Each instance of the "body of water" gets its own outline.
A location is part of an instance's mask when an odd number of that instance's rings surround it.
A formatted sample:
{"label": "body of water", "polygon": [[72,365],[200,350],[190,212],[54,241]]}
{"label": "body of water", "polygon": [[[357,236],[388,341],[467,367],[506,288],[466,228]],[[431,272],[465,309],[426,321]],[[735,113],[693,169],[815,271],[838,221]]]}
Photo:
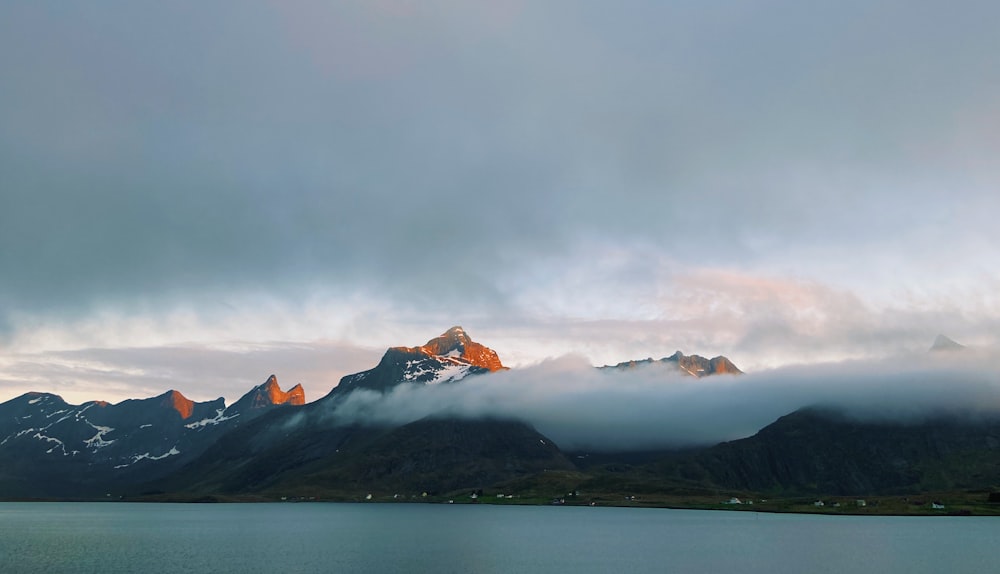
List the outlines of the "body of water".
{"label": "body of water", "polygon": [[565,572],[802,573],[982,573],[997,568],[995,546],[1000,537],[1000,517],[855,517],[623,508],[402,504],[151,504],[129,503],[0,503],[0,573],[26,573],[209,572],[250,574],[280,572],[432,572],[436,573]]}

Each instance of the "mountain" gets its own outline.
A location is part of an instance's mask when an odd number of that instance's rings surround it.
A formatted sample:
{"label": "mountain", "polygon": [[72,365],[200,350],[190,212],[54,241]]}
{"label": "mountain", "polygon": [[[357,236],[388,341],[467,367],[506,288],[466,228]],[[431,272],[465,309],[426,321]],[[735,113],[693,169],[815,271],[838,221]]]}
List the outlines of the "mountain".
{"label": "mountain", "polygon": [[505,369],[496,352],[472,340],[461,327],[455,326],[420,347],[392,347],[387,350],[378,365],[371,369],[343,377],[328,396],[342,396],[356,389],[366,389],[384,392],[400,384],[432,384],[457,382],[471,375],[478,375]]}
{"label": "mountain", "polygon": [[273,376],[227,409],[222,398],[204,402],[193,402],[175,389],[149,399],[129,399],[116,404],[94,401],[72,406],[57,395],[32,392],[0,404],[0,470],[0,492],[8,496],[71,496],[94,494],[111,486],[149,480],[172,472],[204,451],[218,436],[278,406],[304,404],[304,393],[299,385],[283,394]]}
{"label": "mountain", "polygon": [[414,492],[447,492],[462,489],[479,489],[507,481],[554,470],[575,470],[574,466],[552,441],[528,425],[519,421],[488,419],[473,420],[449,418],[426,418],[390,430],[375,437],[361,449],[346,444],[336,455],[340,459],[334,464],[324,464],[276,483],[275,489],[293,489],[298,491],[325,486],[345,492],[371,490]]}
{"label": "mountain", "polygon": [[[226,408],[223,399],[196,403],[174,390],[155,397],[112,404],[96,401],[72,406],[53,393],[29,393],[0,404],[0,498],[38,497],[73,498],[160,496],[184,499],[211,497],[364,499],[367,495],[419,497],[423,492],[445,496],[482,489],[526,493],[526,497],[560,496],[578,490],[607,501],[632,500],[635,496],[697,496],[703,502],[725,492],[762,493],[776,498],[833,495],[886,495],[934,491],[987,490],[1000,484],[1000,415],[941,412],[919,420],[861,419],[831,408],[810,407],[787,414],[748,437],[707,447],[680,451],[573,453],[569,455],[523,420],[434,415],[390,424],[390,417],[357,417],[352,392],[365,393],[365,400],[401,385],[465,384],[469,377],[486,377],[505,368],[496,352],[472,340],[462,328],[455,326],[422,346],[389,348],[374,368],[343,377],[339,386],[319,400],[307,404],[301,385],[283,392],[274,374]],[[604,369],[628,370],[654,364],[694,377],[741,373],[726,357],[707,358],[678,352],[666,358],[624,362]],[[953,348],[943,338],[936,347]]]}
{"label": "mountain", "polygon": [[149,489],[173,492],[243,494],[260,493],[304,495],[355,496],[373,490],[407,489],[417,492],[486,487],[497,482],[520,478],[549,469],[570,470],[575,468],[552,441],[522,421],[431,416],[402,425],[362,423],[341,416],[338,409],[353,391],[387,392],[398,385],[460,384],[464,379],[505,369],[496,352],[472,340],[461,327],[454,327],[419,347],[390,347],[375,368],[343,377],[339,385],[325,397],[298,410],[272,412],[222,436],[204,453],[175,474],[151,485]]}
{"label": "mountain", "polygon": [[724,374],[742,374],[741,370],[736,367],[729,359],[723,356],[718,356],[711,359],[707,359],[698,355],[685,355],[679,350],[672,355],[655,361],[651,358],[624,362],[611,366],[599,367],[603,369],[626,370],[648,365],[659,364],[671,366],[683,374],[700,378],[706,376]]}
{"label": "mountain", "polygon": [[273,413],[227,434],[201,456],[174,475],[143,488],[198,497],[206,494],[283,496],[290,497],[359,498],[370,492],[442,493],[460,489],[477,489],[551,470],[573,470],[574,466],[552,441],[523,422],[510,420],[479,420],[430,417],[399,426],[384,425],[334,424],[314,416],[293,423],[285,413]]}
{"label": "mountain", "polygon": [[967,416],[951,413],[914,421],[882,420],[860,420],[843,411],[811,406],[783,416],[751,437],[724,443],[663,462],[657,469],[661,476],[679,478],[697,477],[720,487],[782,495],[859,495],[892,494],[965,489],[988,489],[1000,483],[1000,416]]}
{"label": "mountain", "polygon": [[967,348],[948,337],[942,334],[938,334],[929,350],[930,352],[957,351]]}
{"label": "mountain", "polygon": [[282,391],[278,383],[276,376],[272,374],[264,383],[254,388],[226,410],[235,413],[240,413],[280,405],[301,406],[305,404],[305,391],[299,383],[286,392]]}
{"label": "mountain", "polygon": [[[478,421],[431,418],[406,425],[361,425],[347,422],[337,411],[342,401],[355,390],[383,392],[401,384],[455,384],[470,376],[480,376],[505,369],[496,352],[472,339],[460,326],[416,347],[391,347],[374,368],[344,377],[339,386],[321,400],[307,405],[300,385],[283,392],[273,375],[227,408],[222,400],[194,403],[175,390],[150,399],[130,400],[114,405],[94,402],[79,406],[68,405],[55,395],[29,394],[0,406],[0,496],[94,496],[111,489],[134,493],[157,488],[189,492],[256,492],[268,488],[284,488],[328,474],[343,477],[359,473],[367,484],[412,484],[427,480],[429,469],[420,462],[427,457],[393,445],[423,445],[422,453],[432,453],[438,485],[501,480],[548,468],[573,467],[551,442],[522,421]],[[394,459],[390,470],[378,465]],[[327,490],[338,490],[340,485],[327,485]]]}

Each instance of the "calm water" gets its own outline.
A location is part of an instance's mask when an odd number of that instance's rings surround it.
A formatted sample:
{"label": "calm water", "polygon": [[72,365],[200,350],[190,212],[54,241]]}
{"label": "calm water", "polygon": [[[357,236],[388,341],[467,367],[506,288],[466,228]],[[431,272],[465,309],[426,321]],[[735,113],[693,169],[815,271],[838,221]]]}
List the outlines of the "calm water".
{"label": "calm water", "polygon": [[81,572],[236,572],[241,574],[283,572],[543,572],[824,573],[890,573],[989,572],[999,567],[995,551],[1000,535],[1000,517],[836,517],[648,509],[398,504],[222,504],[0,503],[0,570],[3,574]]}

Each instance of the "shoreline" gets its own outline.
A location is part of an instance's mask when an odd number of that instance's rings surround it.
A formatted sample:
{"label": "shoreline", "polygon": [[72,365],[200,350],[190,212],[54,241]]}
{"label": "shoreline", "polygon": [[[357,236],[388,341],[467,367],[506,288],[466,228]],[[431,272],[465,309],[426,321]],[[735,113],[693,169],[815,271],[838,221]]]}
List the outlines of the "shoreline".
{"label": "shoreline", "polygon": [[806,498],[766,499],[762,502],[734,504],[724,502],[712,503],[707,501],[627,500],[616,501],[596,499],[557,502],[541,500],[535,498],[511,500],[481,499],[470,499],[466,496],[395,499],[390,495],[370,498],[353,496],[345,497],[294,497],[284,499],[260,496],[222,495],[164,495],[124,497],[116,499],[91,497],[67,498],[43,497],[0,498],[0,503],[136,503],[159,504],[297,504],[316,503],[335,504],[339,503],[358,504],[422,504],[512,506],[546,506],[630,508],[644,509],[695,510],[723,512],[812,515],[825,516],[912,516],[916,517],[953,516],[1000,516],[1000,504],[974,500],[956,501],[941,508],[934,508],[928,503],[906,500],[910,497],[867,497],[865,506],[816,506]]}

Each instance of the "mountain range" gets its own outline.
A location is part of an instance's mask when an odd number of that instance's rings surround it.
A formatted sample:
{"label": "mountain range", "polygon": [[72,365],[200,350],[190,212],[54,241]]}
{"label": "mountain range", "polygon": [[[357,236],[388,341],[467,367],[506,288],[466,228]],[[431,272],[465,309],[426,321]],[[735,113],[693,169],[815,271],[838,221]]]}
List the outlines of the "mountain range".
{"label": "mountain range", "polygon": [[[749,437],[702,448],[645,452],[568,452],[518,417],[471,417],[440,413],[400,424],[346,414],[357,391],[383,396],[403,386],[464,385],[469,379],[507,370],[494,350],[472,340],[461,327],[454,327],[421,346],[389,348],[374,368],[345,376],[329,394],[308,404],[300,384],[283,392],[274,374],[227,407],[223,399],[195,403],[174,389],[156,397],[112,404],[96,401],[71,406],[54,394],[32,392],[0,404],[0,498],[156,498],[240,497],[353,500],[374,492],[424,497],[487,489],[510,492],[581,491],[596,493],[754,492],[773,496],[870,495],[954,489],[991,489],[1000,483],[1000,418],[944,415],[907,423],[860,421],[834,409],[814,405],[789,413]],[[737,376],[742,372],[726,357],[707,358],[678,352],[667,357],[624,362],[599,369],[625,371],[655,366],[666,367],[663,385],[683,377]],[[957,343],[939,338],[934,347],[957,350]]]}

